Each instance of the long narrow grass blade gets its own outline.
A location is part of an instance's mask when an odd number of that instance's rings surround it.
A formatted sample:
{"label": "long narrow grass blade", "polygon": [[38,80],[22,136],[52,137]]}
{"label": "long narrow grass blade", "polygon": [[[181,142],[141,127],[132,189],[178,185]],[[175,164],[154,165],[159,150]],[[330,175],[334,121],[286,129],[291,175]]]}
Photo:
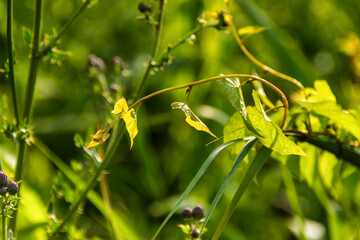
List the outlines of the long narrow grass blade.
{"label": "long narrow grass blade", "polygon": [[232,214],[235,210],[235,209],[243,194],[254,177],[257,173],[262,167],[270,155],[272,151],[272,150],[267,148],[263,146],[258,153],[255,158],[250,165],[235,194],[224,214],[213,236],[212,240],[217,240],[220,236]]}
{"label": "long narrow grass blade", "polygon": [[201,232],[203,231],[212,214],[212,213],[221,197],[223,194],[225,189],[235,172],[238,167],[247,154],[254,145],[256,143],[257,139],[252,139],[245,144],[237,158],[233,166],[226,179],[217,193],[211,205],[209,210],[202,227]]}
{"label": "long narrow grass blade", "polygon": [[223,144],[218,147],[210,154],[196,174],[195,176],[190,183],[177,202],[174,207],[165,219],[152,238],[152,240],[155,240],[158,235],[163,228],[177,209],[183,200],[185,199],[196,184],[207,169],[208,167],[214,159],[219,153],[221,151],[228,146],[237,142],[246,140],[255,139],[254,137],[246,137],[248,138],[243,138],[231,141]]}

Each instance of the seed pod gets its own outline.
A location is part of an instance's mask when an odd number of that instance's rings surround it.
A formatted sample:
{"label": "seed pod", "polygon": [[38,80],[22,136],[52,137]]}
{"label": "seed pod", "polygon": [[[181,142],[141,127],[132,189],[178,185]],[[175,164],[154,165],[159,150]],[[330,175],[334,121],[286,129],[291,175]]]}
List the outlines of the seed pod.
{"label": "seed pod", "polygon": [[205,213],[204,209],[201,205],[197,205],[196,208],[195,206],[192,212],[192,217],[197,220],[198,220],[202,219],[205,215]]}
{"label": "seed pod", "polygon": [[10,195],[16,195],[14,194],[18,193],[19,189],[19,187],[17,183],[10,180],[9,179],[9,183],[7,187],[7,191],[8,191]]}
{"label": "seed pod", "polygon": [[8,184],[8,177],[5,172],[1,171],[0,172],[0,187],[4,187],[2,186],[6,187]]}
{"label": "seed pod", "polygon": [[182,213],[183,218],[186,220],[191,219],[192,217],[192,210],[189,208],[185,208]]}
{"label": "seed pod", "polygon": [[194,239],[198,238],[200,236],[200,232],[197,230],[193,230],[191,234],[191,237]]}

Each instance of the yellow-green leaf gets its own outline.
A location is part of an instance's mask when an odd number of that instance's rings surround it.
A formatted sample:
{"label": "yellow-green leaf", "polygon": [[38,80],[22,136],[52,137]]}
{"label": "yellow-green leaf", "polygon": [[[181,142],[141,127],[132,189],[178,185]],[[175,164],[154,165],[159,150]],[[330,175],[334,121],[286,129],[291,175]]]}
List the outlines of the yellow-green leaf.
{"label": "yellow-green leaf", "polygon": [[91,135],[91,140],[89,144],[85,147],[88,149],[95,146],[99,145],[105,142],[110,136],[109,132],[108,134],[108,129],[100,129],[95,133],[97,134]]}
{"label": "yellow-green leaf", "polygon": [[238,34],[241,36],[247,35],[251,35],[259,33],[266,30],[266,28],[259,26],[247,26],[242,28],[241,27],[238,31]]}
{"label": "yellow-green leaf", "polygon": [[112,113],[118,115],[116,114],[120,114],[120,118],[122,118],[128,111],[128,106],[125,98],[123,97],[119,99],[116,103],[112,112]]}
{"label": "yellow-green leaf", "polygon": [[137,123],[137,117],[135,112],[134,109],[130,109],[130,110],[126,112],[126,113],[123,117],[123,119],[125,123],[127,131],[130,137],[131,143],[130,149],[131,149],[133,145],[133,141],[136,136],[138,132]]}
{"label": "yellow-green leaf", "polygon": [[180,102],[175,102],[171,104],[171,105],[173,109],[178,109],[182,110],[185,114],[186,115],[186,119],[185,119],[188,124],[193,127],[197,130],[199,131],[203,131],[208,133],[216,138],[216,137],[202,121],[194,114],[188,106],[187,104]]}

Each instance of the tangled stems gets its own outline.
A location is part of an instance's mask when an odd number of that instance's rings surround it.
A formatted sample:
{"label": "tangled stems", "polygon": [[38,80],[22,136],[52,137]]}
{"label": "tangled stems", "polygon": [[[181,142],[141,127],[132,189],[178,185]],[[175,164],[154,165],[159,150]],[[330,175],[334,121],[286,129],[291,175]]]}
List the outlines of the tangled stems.
{"label": "tangled stems", "polygon": [[244,85],[250,81],[260,81],[267,85],[271,88],[279,95],[280,95],[284,104],[284,114],[281,125],[280,126],[281,130],[284,127],[286,120],[288,112],[288,102],[286,97],[284,93],[274,85],[269,82],[266,80],[257,76],[245,74],[231,74],[229,75],[222,75],[209,78],[208,78],[187,84],[171,87],[164,89],[158,91],[141,98],[129,106],[129,109],[133,108],[133,107],[142,102],[148,99],[161,94],[164,93],[180,89],[188,88],[192,88],[194,86],[213,81],[228,78],[248,78],[250,79],[246,81],[241,84],[240,87]]}
{"label": "tangled stems", "polygon": [[[304,89],[304,87],[298,80],[280,72],[279,72],[264,64],[257,59],[248,51],[243,42],[240,38],[233,21],[229,19],[229,25],[231,29],[235,39],[238,44],[243,52],[248,58],[251,61],[266,72],[268,72],[278,77],[288,81],[294,84],[300,88],[300,89]],[[229,7],[226,3],[227,7],[227,8],[229,12]]]}

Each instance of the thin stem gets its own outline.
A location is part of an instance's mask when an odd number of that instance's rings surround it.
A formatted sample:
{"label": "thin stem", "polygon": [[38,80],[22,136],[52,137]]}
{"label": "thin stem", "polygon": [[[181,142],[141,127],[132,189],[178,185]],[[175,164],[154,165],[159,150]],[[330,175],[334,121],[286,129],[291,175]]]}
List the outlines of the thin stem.
{"label": "thin stem", "polygon": [[[6,215],[5,207],[4,206],[1,212],[2,216],[2,238],[3,240],[7,240],[7,236],[6,223],[7,218]],[[2,199],[3,201],[4,204],[4,199]]]}
{"label": "thin stem", "polygon": [[105,154],[103,162],[101,163],[95,173],[92,177],[88,182],[88,184],[81,194],[79,198],[75,204],[72,207],[60,225],[56,228],[49,234],[50,238],[54,237],[57,233],[61,231],[64,226],[70,221],[72,217],[77,211],[80,205],[85,199],[88,193],[94,186],[102,172],[108,165],[113,157],[120,142],[125,132],[124,129],[124,123],[122,122],[119,128],[120,132],[115,140],[110,142],[110,143]]}
{"label": "thin stem", "polygon": [[[231,19],[229,23],[229,24],[235,39],[243,52],[249,59],[251,61],[266,72],[268,72],[278,77],[288,81],[296,85],[301,89],[304,89],[304,86],[298,80],[280,72],[279,72],[264,64],[257,59],[248,51],[243,42],[240,38],[238,34],[235,26],[233,21]],[[229,7],[228,10],[229,12]]]}
{"label": "thin stem", "polygon": [[8,0],[7,3],[7,47],[9,62],[9,75],[10,85],[12,96],[13,105],[16,124],[19,124],[20,120],[18,105],[16,94],[15,80],[14,73],[14,66],[13,51],[12,32],[12,28],[13,8],[13,2],[12,0]]}
{"label": "thin stem", "polygon": [[137,89],[134,94],[134,99],[138,98],[140,96],[146,81],[153,67],[155,66],[153,62],[154,62],[155,56],[160,44],[160,37],[159,37],[162,30],[164,10],[166,4],[166,0],[160,0],[159,3],[158,23],[155,27],[155,33],[154,46],[152,50],[151,56],[146,69],[145,73],[142,78],[139,84]]}
{"label": "thin stem", "polygon": [[61,38],[64,33],[75,20],[86,8],[90,3],[90,0],[86,0],[73,16],[70,18],[58,33],[48,44],[42,47],[37,55],[38,59],[42,57],[50,51],[52,47],[54,47],[57,41]]}
{"label": "thin stem", "polygon": [[[36,0],[35,5],[34,26],[34,30],[32,50],[31,56],[30,67],[27,85],[24,104],[25,104],[23,118],[24,123],[29,123],[30,116],[31,114],[34,91],[36,80],[37,68],[38,64],[38,60],[36,56],[39,48],[40,29],[41,17],[42,4],[42,0]],[[17,159],[17,162],[15,170],[15,181],[17,182],[22,179],[22,174],[24,158],[25,153],[26,145],[25,141],[20,141]],[[16,222],[17,212],[17,206],[18,202],[17,202],[13,213],[13,217],[10,220],[9,227],[15,235]]]}

